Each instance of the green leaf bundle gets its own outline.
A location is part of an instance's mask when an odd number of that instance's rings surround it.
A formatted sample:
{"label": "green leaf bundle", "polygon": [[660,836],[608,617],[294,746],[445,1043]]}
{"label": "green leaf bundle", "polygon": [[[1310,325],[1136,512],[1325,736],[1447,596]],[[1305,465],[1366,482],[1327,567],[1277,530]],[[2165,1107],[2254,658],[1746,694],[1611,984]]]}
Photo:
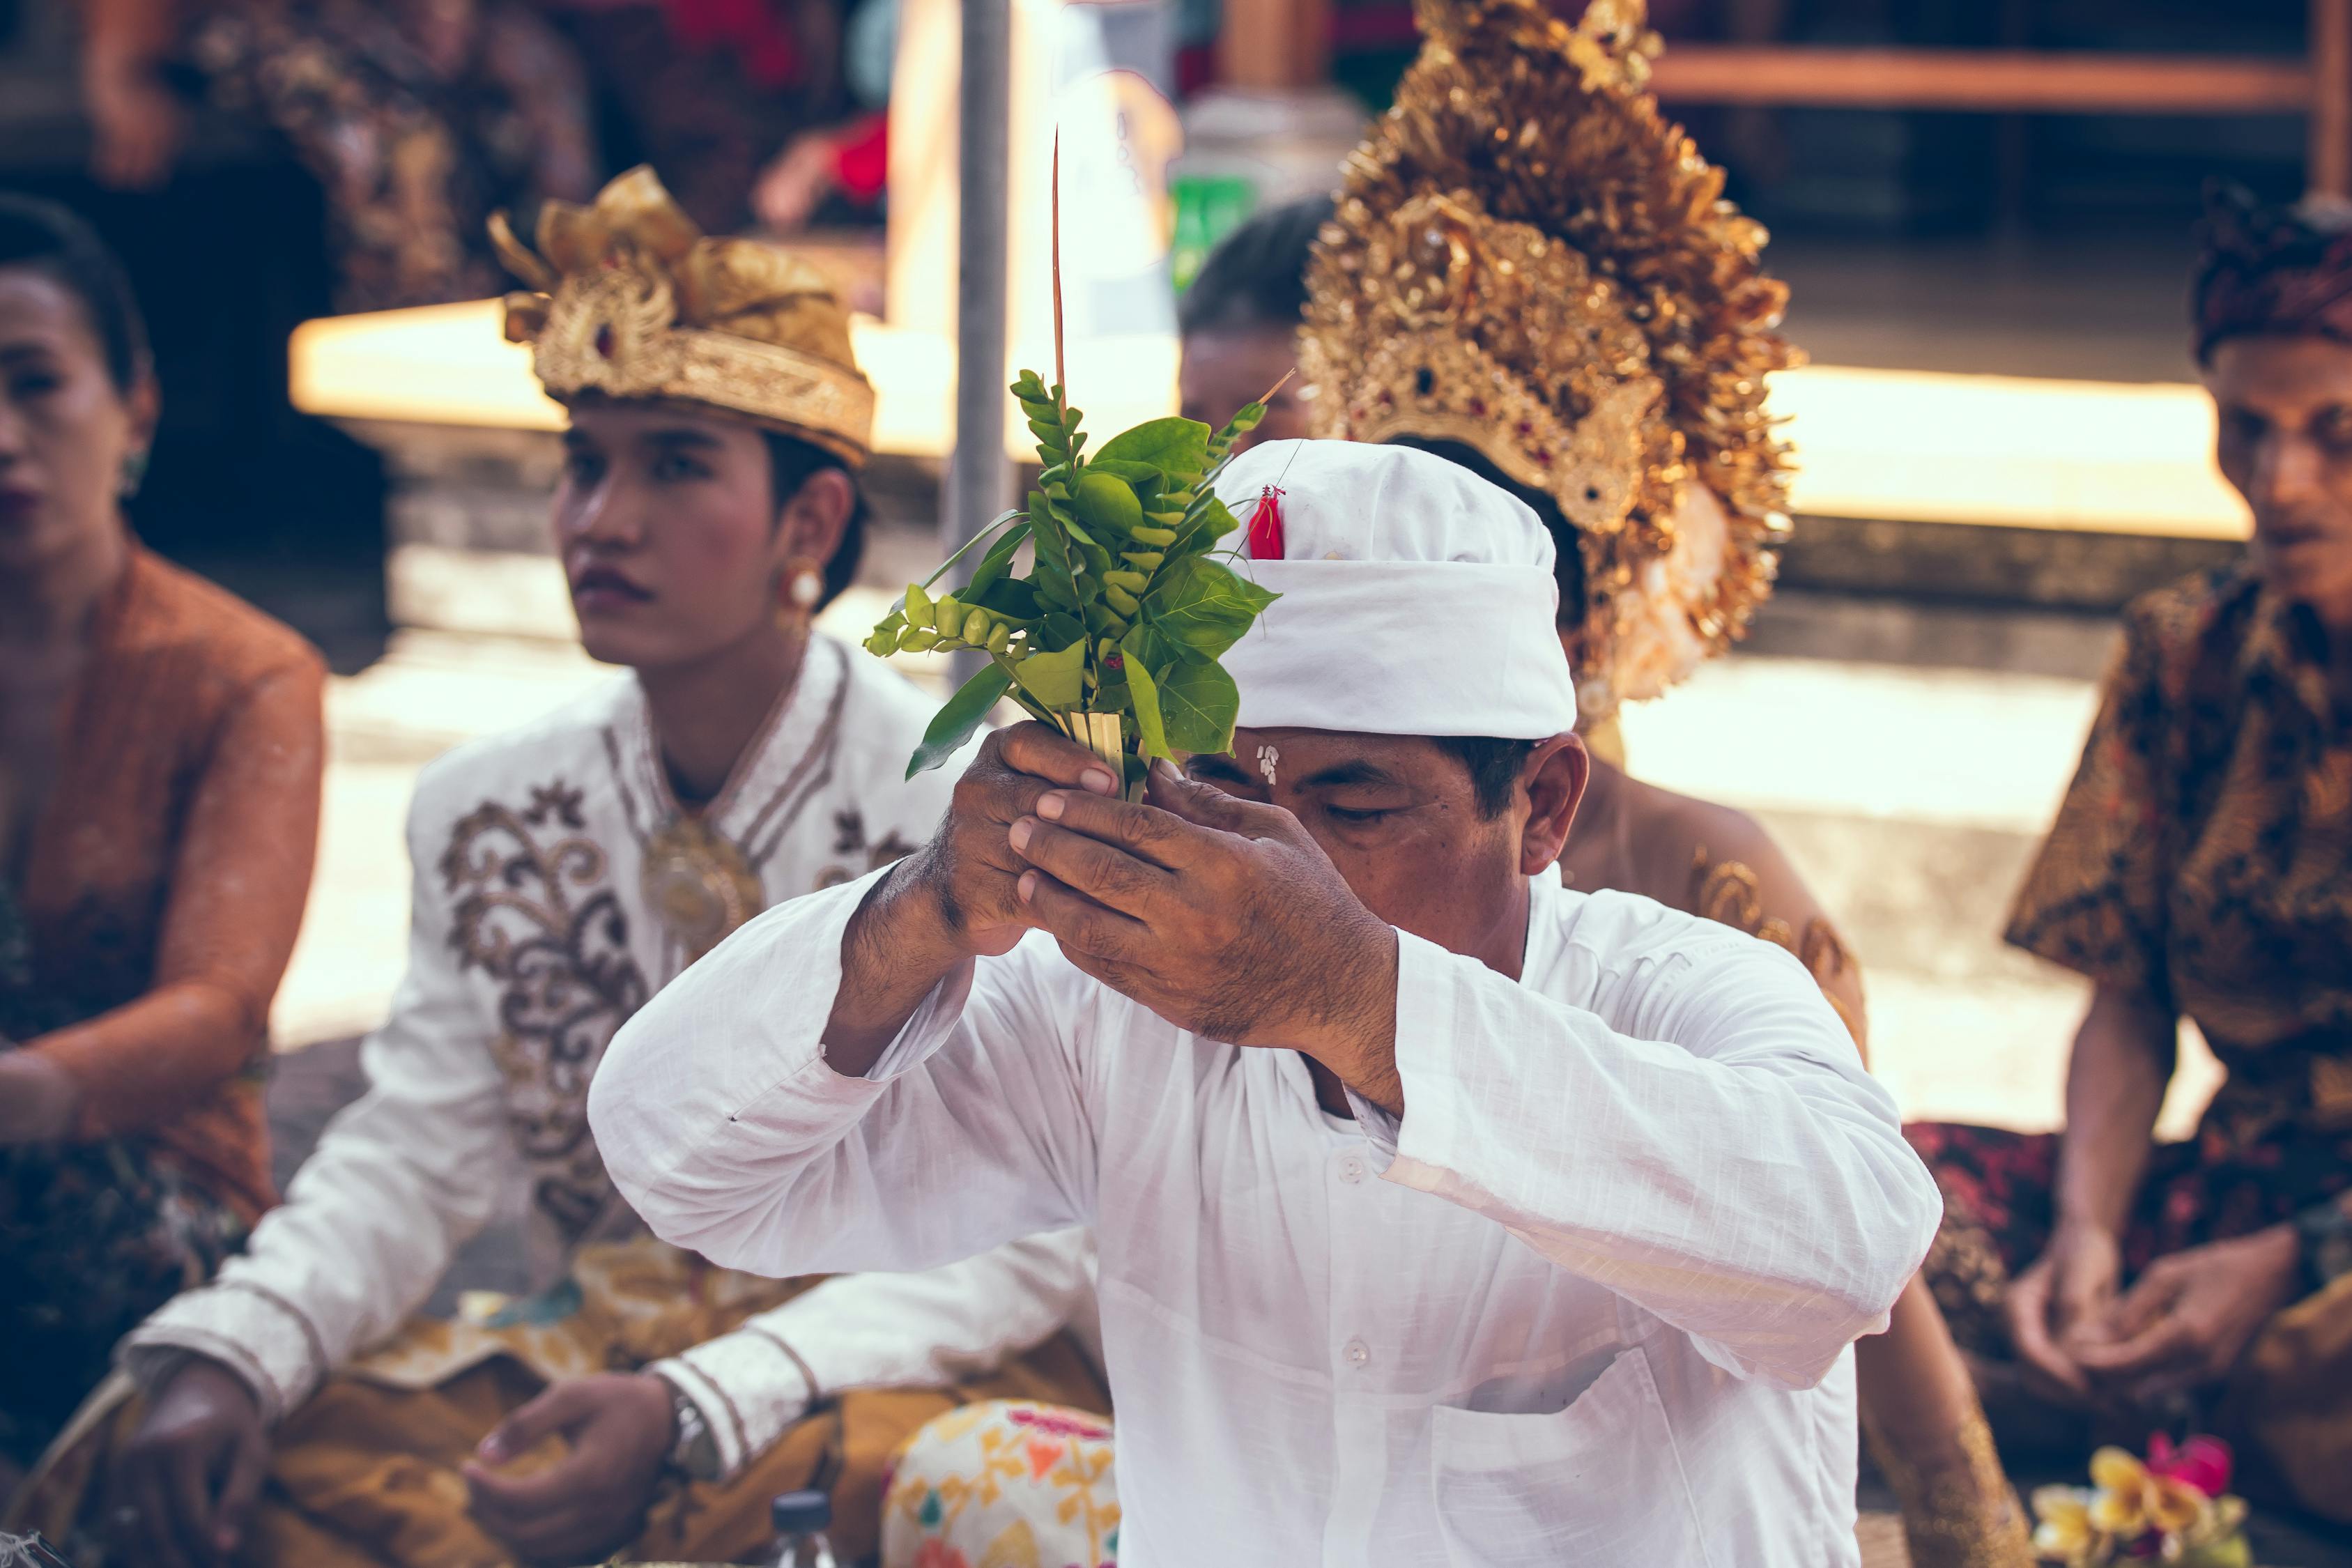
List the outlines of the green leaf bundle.
{"label": "green leaf bundle", "polygon": [[[1154,419],[1115,436],[1088,458],[1080,411],[1068,405],[1064,390],[1024,370],[1010,389],[1035,437],[1042,472],[1023,510],[1006,512],[903,598],[866,643],[878,657],[906,651],[975,649],[991,661],[940,710],[909,763],[908,776],[942,763],[966,742],[1002,697],[1069,734],[1121,771],[1130,795],[1139,794],[1151,758],[1229,751],[1239,702],[1234,682],[1218,662],[1275,597],[1212,555],[1238,523],[1211,489],[1234,442],[1265,417],[1264,399],[1244,407],[1222,431],[1186,418]],[[966,552],[986,545],[966,587],[935,598],[928,592]],[[1023,545],[1032,552],[1029,573],[1013,575]]]}

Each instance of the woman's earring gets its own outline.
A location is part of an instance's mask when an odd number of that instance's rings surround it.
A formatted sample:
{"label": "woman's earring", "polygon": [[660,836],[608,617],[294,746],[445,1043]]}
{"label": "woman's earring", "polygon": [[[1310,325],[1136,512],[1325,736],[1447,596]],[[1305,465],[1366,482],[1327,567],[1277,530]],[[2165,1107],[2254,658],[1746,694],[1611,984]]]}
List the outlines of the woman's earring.
{"label": "woman's earring", "polygon": [[824,579],[821,565],[803,558],[790,563],[778,580],[776,615],[779,625],[788,627],[805,625],[812,618],[824,592]]}
{"label": "woman's earring", "polygon": [[146,447],[136,447],[126,453],[121,462],[118,481],[118,497],[125,500],[134,498],[142,487],[149,467],[150,454]]}

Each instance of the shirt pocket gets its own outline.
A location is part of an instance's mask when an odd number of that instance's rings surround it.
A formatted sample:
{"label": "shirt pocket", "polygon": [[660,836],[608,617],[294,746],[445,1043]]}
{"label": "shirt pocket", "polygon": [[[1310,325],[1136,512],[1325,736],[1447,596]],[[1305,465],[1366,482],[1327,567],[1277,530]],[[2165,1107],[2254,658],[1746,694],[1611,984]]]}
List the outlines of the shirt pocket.
{"label": "shirt pocket", "polygon": [[1442,1405],[1433,1410],[1433,1473],[1440,1532],[1455,1568],[1558,1568],[1564,1564],[1704,1564],[1707,1560],[1696,1511],[1657,1389],[1641,1347],[1622,1352],[1584,1392],[1561,1411],[1546,1414],[1495,1414]]}

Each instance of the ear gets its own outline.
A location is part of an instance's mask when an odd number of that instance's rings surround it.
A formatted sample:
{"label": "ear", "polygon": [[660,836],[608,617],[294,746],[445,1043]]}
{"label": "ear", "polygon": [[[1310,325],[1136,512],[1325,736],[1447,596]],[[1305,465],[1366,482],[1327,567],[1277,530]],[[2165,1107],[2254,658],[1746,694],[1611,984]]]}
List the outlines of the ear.
{"label": "ear", "polygon": [[1590,759],[1580,738],[1570,731],[1540,743],[1524,762],[1519,783],[1528,803],[1528,816],[1521,828],[1520,869],[1523,876],[1537,876],[1551,867],[1560,856],[1590,775]]}
{"label": "ear", "polygon": [[839,468],[826,468],[811,475],[793,495],[782,500],[772,553],[777,563],[803,561],[829,563],[838,549],[857,500],[851,476]]}
{"label": "ear", "polygon": [[146,374],[140,376],[122,399],[128,416],[130,442],[133,449],[144,451],[152,447],[160,416],[160,388],[153,374]]}

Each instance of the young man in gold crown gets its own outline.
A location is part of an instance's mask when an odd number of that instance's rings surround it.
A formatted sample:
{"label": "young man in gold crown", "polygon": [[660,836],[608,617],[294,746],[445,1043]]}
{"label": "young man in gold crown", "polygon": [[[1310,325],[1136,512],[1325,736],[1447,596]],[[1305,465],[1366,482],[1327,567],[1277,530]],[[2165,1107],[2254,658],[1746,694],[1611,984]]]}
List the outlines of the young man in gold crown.
{"label": "young man in gold crown", "polygon": [[[1656,698],[1739,635],[1771,584],[1772,546],[1786,531],[1787,451],[1770,437],[1765,376],[1799,360],[1777,332],[1787,289],[1759,268],[1764,230],[1721,198],[1722,178],[1644,90],[1654,44],[1640,0],[1596,0],[1572,30],[1529,0],[1421,0],[1424,48],[1400,85],[1395,105],[1354,155],[1304,268],[1307,300],[1298,367],[1315,434],[1433,450],[1506,487],[1535,509],[1558,543],[1562,637],[1579,676],[1580,722],[1596,754],[1591,783],[1559,862],[1570,886],[1629,890],[1748,931],[1796,952],[1862,1045],[1867,1030],[1860,970],[1819,903],[1763,828],[1740,811],[1649,786],[1624,772],[1614,717],[1621,703]],[[2033,1560],[2022,1513],[2002,1475],[1968,1372],[1925,1284],[1916,1279],[1894,1310],[1890,1330],[1857,1343],[1860,1420],[1901,1499],[1912,1560],[1922,1568],[2016,1568]],[[1249,338],[1232,332],[1207,346],[1227,356]],[[1228,374],[1278,375],[1281,366],[1259,363]]]}
{"label": "young man in gold crown", "polygon": [[[533,343],[539,377],[572,412],[553,520],[587,651],[633,674],[541,721],[442,757],[421,777],[407,829],[415,874],[410,969],[388,1019],[365,1046],[370,1092],[334,1121],[242,1258],[158,1312],[125,1342],[123,1397],[95,1405],[33,1496],[35,1521],[114,1540],[114,1561],[150,1565],[575,1563],[613,1553],[736,1562],[768,1541],[770,1500],[798,1486],[830,1486],[846,1552],[870,1543],[883,1463],[901,1435],[976,1393],[1033,1394],[1101,1408],[1089,1359],[1063,1338],[1007,1366],[1005,1358],[1054,1337],[1085,1296],[1087,1255],[1076,1236],[1024,1241],[929,1275],[774,1282],[728,1271],[653,1239],[606,1177],[583,1113],[589,1079],[615,1029],[684,968],[762,908],[866,874],[927,837],[945,805],[950,774],[901,775],[929,705],[899,678],[810,627],[856,566],[873,394],[852,360],[845,313],[804,263],[763,245],[701,237],[644,169],[610,184],[592,207],[549,206],[534,254],[499,231],[509,262],[538,291],[509,298],[509,335]],[[487,1318],[412,1318],[515,1173],[527,1180],[536,1293]],[[108,1449],[103,1503],[79,1501]]]}

